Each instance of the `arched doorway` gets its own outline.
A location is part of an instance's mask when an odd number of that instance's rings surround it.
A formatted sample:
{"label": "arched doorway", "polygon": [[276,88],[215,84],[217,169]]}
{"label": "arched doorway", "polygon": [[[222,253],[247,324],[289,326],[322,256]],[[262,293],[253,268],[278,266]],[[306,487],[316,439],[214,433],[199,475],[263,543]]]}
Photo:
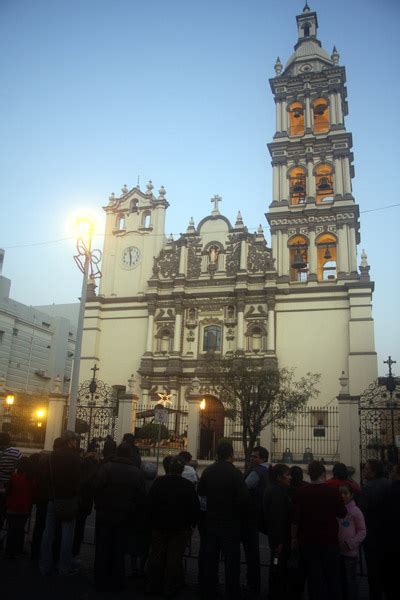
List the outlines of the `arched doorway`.
{"label": "arched doorway", "polygon": [[199,459],[212,460],[216,457],[216,449],[219,442],[224,436],[224,407],[220,400],[212,396],[205,396],[200,405],[200,434]]}

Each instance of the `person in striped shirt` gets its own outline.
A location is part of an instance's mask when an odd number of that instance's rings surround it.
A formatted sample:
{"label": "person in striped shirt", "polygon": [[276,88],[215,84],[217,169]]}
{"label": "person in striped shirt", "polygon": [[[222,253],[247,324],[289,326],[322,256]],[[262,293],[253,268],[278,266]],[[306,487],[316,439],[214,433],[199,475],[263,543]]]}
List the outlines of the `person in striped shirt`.
{"label": "person in striped shirt", "polygon": [[18,462],[22,455],[19,449],[11,446],[11,440],[10,435],[6,432],[0,432],[0,528],[2,528],[5,511],[5,502],[7,489],[11,476],[15,469]]}

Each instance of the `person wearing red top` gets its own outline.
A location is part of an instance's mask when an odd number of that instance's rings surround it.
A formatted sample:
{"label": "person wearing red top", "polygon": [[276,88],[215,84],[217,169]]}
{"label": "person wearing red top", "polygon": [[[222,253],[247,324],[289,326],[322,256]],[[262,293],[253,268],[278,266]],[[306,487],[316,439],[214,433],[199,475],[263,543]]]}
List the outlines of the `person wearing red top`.
{"label": "person wearing red top", "polygon": [[341,596],[340,575],[340,557],[338,537],[338,518],[344,518],[347,513],[344,503],[336,487],[326,485],[326,473],[324,465],[320,462],[312,461],[307,469],[312,485],[300,487],[295,494],[292,521],[292,546],[293,550],[299,549],[305,564],[309,596],[310,600],[340,600]]}
{"label": "person wearing red top", "polygon": [[22,554],[24,543],[24,528],[31,511],[33,499],[34,488],[31,463],[27,457],[22,457],[17,464],[16,470],[11,476],[9,486],[9,491],[6,500],[6,515],[8,528],[7,535],[5,555],[8,558],[15,558]]}
{"label": "person wearing red top", "polygon": [[330,486],[334,486],[338,489],[343,485],[348,485],[351,489],[356,500],[361,490],[360,486],[353,480],[349,478],[348,467],[343,463],[337,463],[333,466],[332,473],[333,477],[325,482]]}

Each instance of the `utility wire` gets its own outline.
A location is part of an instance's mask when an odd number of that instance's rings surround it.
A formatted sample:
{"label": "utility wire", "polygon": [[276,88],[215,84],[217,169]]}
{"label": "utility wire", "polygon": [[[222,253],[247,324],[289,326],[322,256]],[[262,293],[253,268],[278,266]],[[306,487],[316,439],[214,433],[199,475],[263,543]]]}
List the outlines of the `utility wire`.
{"label": "utility wire", "polygon": [[[60,238],[55,240],[24,244],[9,246],[4,247],[5,250],[22,248],[29,247],[41,246],[50,245],[70,240],[74,240],[76,239],[73,235],[68,237]],[[360,211],[360,214],[363,214],[378,211],[385,210],[400,206],[400,203]],[[150,233],[146,235],[153,236],[161,237],[159,236],[165,237],[169,235],[177,236],[182,234],[180,233],[175,233],[167,234],[163,233],[159,234],[154,233]],[[114,235],[112,234],[104,234],[98,233],[93,235],[96,237],[104,237]],[[252,232],[252,229],[255,233],[258,229],[258,227],[247,227],[248,231]],[[267,230],[270,228],[267,226],[262,226],[262,230]],[[222,231],[216,231],[213,233],[225,233],[226,230]]]}

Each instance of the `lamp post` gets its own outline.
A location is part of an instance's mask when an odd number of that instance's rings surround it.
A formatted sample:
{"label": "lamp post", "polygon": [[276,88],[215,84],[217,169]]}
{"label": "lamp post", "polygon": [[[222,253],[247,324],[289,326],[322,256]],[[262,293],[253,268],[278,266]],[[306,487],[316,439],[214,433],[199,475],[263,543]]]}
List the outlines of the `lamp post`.
{"label": "lamp post", "polygon": [[88,277],[93,283],[96,278],[101,278],[101,273],[98,267],[101,257],[101,250],[92,250],[92,242],[94,227],[93,222],[87,218],[77,219],[77,226],[80,231],[80,235],[77,241],[77,250],[78,254],[73,257],[83,276],[76,339],[73,368],[71,380],[67,428],[75,432],[76,422],[77,398],[82,344],[84,317],[87,292]]}

